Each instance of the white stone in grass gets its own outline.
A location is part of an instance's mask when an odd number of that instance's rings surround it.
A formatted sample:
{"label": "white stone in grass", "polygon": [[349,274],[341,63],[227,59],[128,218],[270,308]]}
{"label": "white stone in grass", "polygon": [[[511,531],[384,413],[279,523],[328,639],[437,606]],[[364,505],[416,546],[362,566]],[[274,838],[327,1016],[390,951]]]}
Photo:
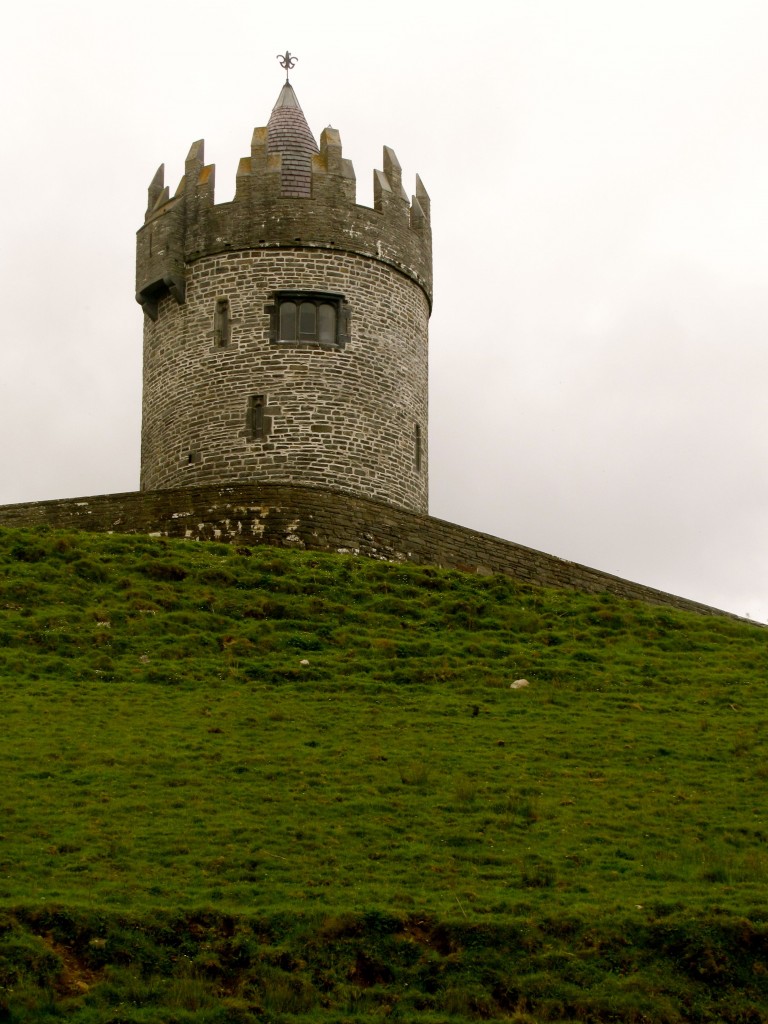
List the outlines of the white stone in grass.
{"label": "white stone in grass", "polygon": [[300,661],[300,665],[304,666],[308,666],[310,663],[308,659],[303,659]]}
{"label": "white stone in grass", "polygon": [[528,680],[524,679],[517,679],[510,684],[510,688],[515,690],[520,689],[526,687],[530,685]]}

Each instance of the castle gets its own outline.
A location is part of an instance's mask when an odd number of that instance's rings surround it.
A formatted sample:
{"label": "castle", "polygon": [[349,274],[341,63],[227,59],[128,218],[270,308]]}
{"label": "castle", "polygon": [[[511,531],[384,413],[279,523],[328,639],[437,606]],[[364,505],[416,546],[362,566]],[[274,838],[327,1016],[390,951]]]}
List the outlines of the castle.
{"label": "castle", "polygon": [[162,165],[150,185],[146,219],[137,240],[137,298],[145,312],[141,489],[259,481],[318,485],[388,502],[417,512],[427,511],[427,327],[432,299],[430,201],[419,179],[411,202],[402,187],[400,164],[391,148],[384,147],[383,169],[374,173],[374,209],[356,205],[354,169],[343,156],[338,130],[328,127],[316,142],[287,78],[266,127],[254,129],[250,155],[240,160],[234,201],[214,204],[214,166],[204,164],[202,140],[192,144],[184,175],[173,198],[164,184]]}
{"label": "castle", "polygon": [[40,525],[298,547],[449,566],[480,573],[502,572],[525,582],[618,596],[707,613],[716,609],[428,516],[427,345],[432,296],[430,200],[418,176],[411,200],[403,190],[401,168],[393,151],[384,146],[382,170],[374,171],[374,208],[357,205],[352,163],[343,157],[339,133],[329,126],[316,142],[286,75],[294,60],[285,53],[286,80],[266,126],[254,129],[250,155],[240,160],[234,200],[214,203],[214,166],[205,164],[203,141],[192,144],[180,184],[172,197],[161,166],[149,186],[149,205],[137,238],[136,297],[144,312],[144,379],[140,492],[0,507],[0,526]]}

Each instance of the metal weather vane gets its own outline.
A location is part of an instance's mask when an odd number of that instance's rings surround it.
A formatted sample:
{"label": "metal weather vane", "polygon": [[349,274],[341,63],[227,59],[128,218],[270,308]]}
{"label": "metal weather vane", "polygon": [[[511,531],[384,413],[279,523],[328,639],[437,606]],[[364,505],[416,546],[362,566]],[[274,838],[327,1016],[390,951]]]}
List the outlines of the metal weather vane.
{"label": "metal weather vane", "polygon": [[289,72],[295,65],[299,58],[293,56],[287,49],[285,55],[277,55],[276,60],[277,58],[281,66],[286,72],[286,83],[289,83]]}

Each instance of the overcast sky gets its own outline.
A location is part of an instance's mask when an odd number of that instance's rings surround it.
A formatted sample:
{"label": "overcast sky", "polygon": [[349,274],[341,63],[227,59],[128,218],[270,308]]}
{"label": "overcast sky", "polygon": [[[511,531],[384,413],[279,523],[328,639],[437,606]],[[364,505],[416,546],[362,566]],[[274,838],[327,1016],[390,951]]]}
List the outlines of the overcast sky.
{"label": "overcast sky", "polygon": [[291,79],[315,136],[329,123],[338,129],[358,177],[358,201],[369,205],[383,143],[396,149],[409,193],[418,171],[433,200],[435,304],[431,325],[430,512],[436,516],[764,621],[768,618],[768,120],[768,4],[763,0],[483,0],[455,9],[436,3],[184,1],[27,0],[2,15],[0,78],[4,99],[0,188],[0,285],[5,322],[0,390],[0,503],[136,490],[139,474],[142,312],[134,299],[134,239],[146,206],[146,187],[161,161],[173,192],[191,142],[204,137],[207,161],[216,163],[217,202],[232,199],[238,157],[248,154],[252,127],[266,124],[284,76],[274,56],[287,48],[300,57]]}

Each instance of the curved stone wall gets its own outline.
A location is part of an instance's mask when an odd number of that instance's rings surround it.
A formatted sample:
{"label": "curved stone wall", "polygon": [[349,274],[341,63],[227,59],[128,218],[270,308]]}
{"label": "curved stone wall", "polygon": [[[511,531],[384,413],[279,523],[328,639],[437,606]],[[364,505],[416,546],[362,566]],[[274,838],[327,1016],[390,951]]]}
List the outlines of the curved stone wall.
{"label": "curved stone wall", "polygon": [[[260,481],[317,485],[383,501],[426,513],[428,496],[427,395],[429,305],[419,284],[383,262],[359,255],[299,247],[231,252],[204,257],[188,264],[185,303],[179,305],[169,294],[159,301],[157,320],[145,317],[142,453],[142,490]],[[349,315],[349,340],[339,349],[314,343],[270,341],[271,307],[277,290],[319,291],[343,295]],[[227,344],[218,346],[215,334],[216,303],[227,299],[230,319]],[[256,438],[249,427],[249,404],[256,395],[263,403],[264,431]]]}

